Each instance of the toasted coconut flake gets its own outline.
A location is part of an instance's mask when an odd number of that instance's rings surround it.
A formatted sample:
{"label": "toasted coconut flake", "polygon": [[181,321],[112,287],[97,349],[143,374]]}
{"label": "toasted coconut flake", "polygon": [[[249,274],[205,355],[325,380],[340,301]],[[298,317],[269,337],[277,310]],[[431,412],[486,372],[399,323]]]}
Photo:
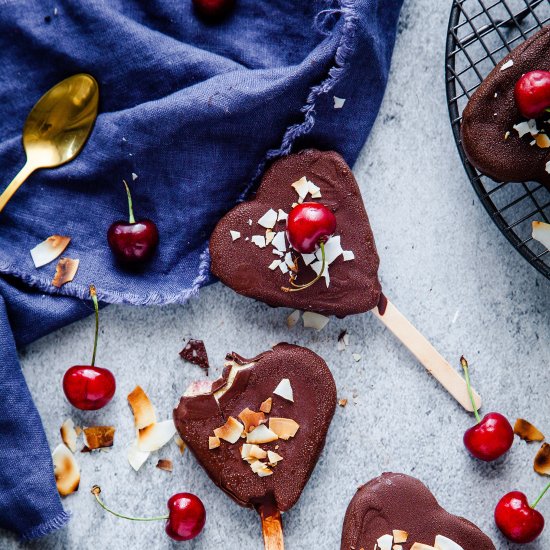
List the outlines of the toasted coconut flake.
{"label": "toasted coconut flake", "polygon": [[245,443],[241,449],[241,457],[246,460],[251,459],[257,460],[260,459],[265,459],[267,456],[267,452],[257,445]]}
{"label": "toasted coconut flake", "polygon": [[337,350],[340,351],[344,351],[345,349],[349,344],[349,335],[347,331],[348,330],[345,330],[341,331],[338,337],[337,346]]}
{"label": "toasted coconut flake", "polygon": [[135,471],[138,471],[148,458],[150,454],[150,452],[140,451],[138,445],[138,441],[136,438],[132,443],[127,452],[127,457],[130,464]]}
{"label": "toasted coconut flake", "polygon": [[133,412],[135,427],[139,430],[156,423],[157,419],[155,410],[147,395],[140,386],[136,386],[128,396],[127,398]]}
{"label": "toasted coconut flake", "polygon": [[377,543],[380,548],[380,550],[392,550],[392,547],[393,539],[392,535],[387,534],[382,536],[377,539]]}
{"label": "toasted coconut flake", "polygon": [[292,437],[294,437],[299,428],[299,424],[292,419],[284,418],[273,417],[269,419],[269,429],[279,437],[280,439],[287,440]]}
{"label": "toasted coconut flake", "polygon": [[174,436],[174,440],[180,451],[180,454],[184,455],[183,454],[185,450],[186,446],[184,442],[180,436],[179,437],[179,433]]}
{"label": "toasted coconut flake", "polygon": [[250,432],[250,431],[266,421],[264,412],[257,412],[253,411],[247,407],[237,416],[243,423],[245,432]]}
{"label": "toasted coconut flake", "polygon": [[269,476],[273,474],[273,471],[267,466],[265,466],[256,472],[259,477],[265,477]]}
{"label": "toasted coconut flake", "polygon": [[176,428],[172,419],[152,424],[138,431],[138,444],[139,450],[151,452],[158,450],[171,440],[174,436],[176,432]]}
{"label": "toasted coconut flake", "polygon": [[537,134],[535,138],[536,143],[539,148],[549,148],[550,146],[550,138],[545,134]]}
{"label": "toasted coconut flake", "polygon": [[546,437],[535,426],[526,420],[518,418],[514,425],[514,433],[524,440],[528,442],[539,441],[543,441]]}
{"label": "toasted coconut flake", "polygon": [[76,443],[78,435],[75,428],[73,420],[69,418],[70,419],[65,420],[61,426],[60,431],[61,437],[63,442],[74,454],[76,451]]}
{"label": "toasted coconut flake", "polygon": [[52,281],[52,285],[60,289],[64,284],[71,282],[74,278],[78,270],[79,264],[79,259],[73,259],[66,257],[59,259],[56,268],[56,272],[54,277]]}
{"label": "toasted coconut flake", "polygon": [[309,183],[306,177],[304,176],[297,181],[291,184],[291,185],[296,191],[299,197],[299,198],[303,200],[307,195],[309,191]]}
{"label": "toasted coconut flake", "polygon": [[340,407],[345,407],[347,405],[348,401],[346,398],[341,398],[343,399],[339,399],[338,403]]}
{"label": "toasted coconut flake", "polygon": [[51,262],[59,257],[65,250],[71,241],[70,237],[58,235],[53,235],[33,248],[30,252],[33,262],[36,268],[39,268]]}
{"label": "toasted coconut flake", "polygon": [[318,313],[308,311],[303,314],[302,318],[304,327],[316,329],[318,331],[322,330],[328,323],[330,319],[327,317]]}
{"label": "toasted coconut flake", "polygon": [[94,426],[90,427],[84,428],[84,443],[88,449],[92,450],[104,448],[112,446],[114,442],[115,428],[114,426]]}
{"label": "toasted coconut flake", "polygon": [[288,328],[293,328],[298,322],[301,314],[301,310],[294,310],[287,318],[287,324]]}
{"label": "toasted coconut flake", "polygon": [[268,414],[271,412],[272,404],[272,398],[270,397],[264,401],[260,406],[260,411],[264,412],[264,413]]}
{"label": "toasted coconut flake", "polygon": [[408,532],[401,530],[393,530],[393,535],[394,543],[402,543],[407,542],[408,536]]}
{"label": "toasted coconut flake", "polygon": [[209,436],[209,450],[212,450],[216,448],[220,447],[221,443],[219,437],[215,436]]}
{"label": "toasted coconut flake", "polygon": [[188,387],[184,393],[184,396],[189,397],[193,397],[198,395],[202,395],[210,393],[212,388],[213,382],[209,380],[199,380],[191,383]]}
{"label": "toasted coconut flake", "polygon": [[58,491],[61,496],[66,496],[78,490],[80,479],[80,469],[72,453],[64,444],[59,444],[54,450],[52,454],[56,484]]}
{"label": "toasted coconut flake", "polygon": [[230,443],[236,443],[240,437],[242,433],[244,428],[242,424],[234,418],[235,417],[230,416],[222,427],[215,429],[214,432],[215,436],[226,441]]}
{"label": "toasted coconut flake", "polygon": [[544,443],[539,450],[534,460],[534,469],[538,474],[550,476],[550,444]]}
{"label": "toasted coconut flake", "polygon": [[437,550],[464,550],[463,547],[458,544],[452,540],[448,538],[441,535],[436,535],[434,547]]}
{"label": "toasted coconut flake", "polygon": [[269,450],[267,453],[268,463],[273,466],[274,465],[283,460],[283,457],[277,453],[273,451]]}
{"label": "toasted coconut flake", "polygon": [[288,378],[283,378],[280,382],[277,387],[273,390],[273,394],[277,395],[289,401],[293,402],[293,391],[290,382]]}
{"label": "toasted coconut flake", "polygon": [[394,544],[392,548],[392,550],[403,550],[403,546],[400,544]]}
{"label": "toasted coconut flake", "polygon": [[165,471],[172,472],[173,470],[173,464],[171,460],[167,459],[159,459],[156,466],[158,468]]}
{"label": "toasted coconut flake", "polygon": [[410,550],[436,550],[434,547],[426,544],[415,542],[411,548]]}
{"label": "toasted coconut flake", "polygon": [[275,225],[277,221],[277,213],[273,209],[269,209],[258,221],[258,224],[267,229],[272,229]]}
{"label": "toasted coconut flake", "polygon": [[262,424],[250,432],[247,436],[247,443],[251,443],[260,445],[274,441],[278,439],[277,433],[275,433],[264,424]]}
{"label": "toasted coconut flake", "polygon": [[[536,221],[532,221],[532,237],[536,240],[543,244],[550,251],[550,224],[544,222]],[[550,174],[550,160],[547,166],[547,170]]]}

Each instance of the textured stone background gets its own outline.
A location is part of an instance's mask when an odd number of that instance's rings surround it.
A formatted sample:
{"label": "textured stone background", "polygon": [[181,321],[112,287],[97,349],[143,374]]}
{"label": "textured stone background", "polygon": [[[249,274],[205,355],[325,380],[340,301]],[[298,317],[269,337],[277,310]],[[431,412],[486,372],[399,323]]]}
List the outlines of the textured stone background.
{"label": "textured stone background", "polygon": [[[506,458],[489,466],[470,459],[462,445],[462,433],[473,421],[370,314],[332,321],[321,334],[297,327],[290,333],[285,326],[287,311],[275,310],[241,297],[219,284],[202,291],[201,298],[185,306],[159,309],[108,308],[102,315],[98,363],[115,371],[118,383],[117,399],[102,412],[79,414],[66,403],[58,383],[68,365],[88,362],[94,323],[91,318],[62,329],[21,351],[22,365],[43,419],[51,447],[57,446],[59,425],[69,415],[79,424],[113,423],[117,428],[115,447],[107,453],[77,455],[82,468],[81,490],[64,501],[74,517],[66,530],[28,546],[32,548],[171,548],[161,524],[129,523],[104,514],[94,503],[88,489],[95,483],[102,485],[106,501],[119,511],[152,516],[164,511],[168,496],[183,489],[199,494],[209,514],[203,535],[185,547],[196,549],[229,548],[262,549],[259,521],[254,512],[240,508],[214,487],[187,450],[182,459],[173,443],[158,454],[175,460],[174,474],[155,469],[155,456],[136,474],[126,462],[126,448],[132,437],[132,419],[124,397],[138,382],[148,391],[161,417],[166,417],[189,382],[201,374],[198,368],[183,363],[177,355],[187,337],[204,338],[217,376],[227,350],[252,355],[284,340],[308,346],[325,358],[333,370],[340,396],[350,399],[347,408],[337,410],[323,455],[298,504],[284,518],[285,537],[288,549],[338,549],[344,511],[357,486],[384,471],[402,471],[423,479],[449,511],[472,519],[492,537],[498,549],[514,548],[497,533],[492,520],[493,507],[504,492],[518,488],[533,498],[546,482],[532,471],[532,461],[538,446],[517,442]],[[522,415],[550,434],[548,395],[550,384],[550,284],[521,258],[492,224],[471,189],[458,158],[448,122],[443,73],[445,35],[450,1],[408,0],[403,11],[389,87],[375,129],[355,169],[370,216],[382,260],[380,274],[386,293],[458,368],[458,358],[464,353],[471,361],[475,385],[485,399],[485,411],[498,410],[512,419]],[[336,349],[336,337],[344,327],[351,333],[351,346],[340,354]],[[529,549],[550,549],[550,527]],[[21,547],[9,533],[0,533],[1,549]],[[550,519],[550,498],[539,505]],[[363,355],[359,363],[352,360],[354,351]]]}

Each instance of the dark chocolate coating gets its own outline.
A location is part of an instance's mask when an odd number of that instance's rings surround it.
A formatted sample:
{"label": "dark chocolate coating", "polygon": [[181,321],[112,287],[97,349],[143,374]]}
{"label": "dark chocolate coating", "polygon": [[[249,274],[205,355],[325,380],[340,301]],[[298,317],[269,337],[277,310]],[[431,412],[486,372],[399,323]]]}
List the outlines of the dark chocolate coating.
{"label": "dark chocolate coating", "polygon": [[[481,172],[498,181],[512,182],[537,181],[550,188],[550,173],[546,172],[545,166],[550,159],[550,149],[543,149],[529,143],[534,139],[529,134],[520,138],[513,126],[525,120],[517,108],[514,97],[514,86],[523,73],[535,70],[550,70],[550,27],[546,27],[517,47],[493,69],[472,96],[464,110],[461,128],[462,145],[470,162]],[[541,122],[550,118],[549,114],[538,121],[538,127],[550,130],[550,126]],[[511,59],[515,64],[501,72],[500,67]],[[506,140],[505,135],[509,130],[510,134]]]}
{"label": "dark chocolate coating", "polygon": [[[326,434],[336,408],[336,386],[330,370],[320,357],[308,349],[290,344],[282,343],[252,360],[244,360],[236,355],[230,358],[239,363],[255,361],[254,365],[239,372],[232,386],[220,399],[218,404],[212,393],[194,397],[182,397],[178,406],[174,411],[175,425],[182,438],[199,461],[213,481],[239,504],[248,507],[273,506],[282,512],[290,509],[298,499],[312,472],[324,445]],[[299,428],[295,436],[286,441],[279,440],[260,446],[265,450],[274,450],[282,456],[283,460],[273,467],[273,475],[261,478],[251,470],[249,465],[240,457],[240,447],[247,441],[242,439],[234,444],[222,441],[220,448],[208,450],[208,437],[213,435],[213,430],[223,425],[229,416],[237,417],[246,407],[259,412],[260,404],[269,397],[273,398],[272,409],[268,416],[290,418],[298,422]],[[294,403],[272,393],[283,378],[289,378],[293,391]],[[223,387],[231,368],[226,368],[220,380],[214,383],[214,388]]]}
{"label": "dark chocolate coating", "polygon": [[341,550],[361,549],[369,550],[373,548],[378,538],[387,534],[391,534],[394,529],[406,531],[409,535],[406,543],[403,543],[403,549],[407,550],[416,542],[433,546],[436,535],[442,535],[452,540],[467,550],[495,550],[493,543],[478,527],[464,518],[450,514],[440,507],[434,496],[425,485],[415,478],[403,474],[393,473],[384,473],[358,489],[348,507],[344,520],[341,546]]}
{"label": "dark chocolate coating", "polygon": [[[341,317],[370,310],[377,305],[381,291],[377,273],[379,260],[368,218],[357,183],[350,169],[341,156],[334,152],[322,152],[315,150],[306,150],[276,161],[265,174],[254,199],[236,206],[217,225],[210,239],[211,269],[213,274],[225,284],[240,294],[257,299],[275,307],[288,307]],[[278,268],[273,271],[267,267],[278,257],[273,254],[271,245],[261,249],[244,238],[265,233],[265,229],[257,224],[258,220],[271,208],[276,211],[280,208],[288,214],[299,195],[290,185],[305,176],[321,188],[322,199],[311,199],[309,194],[305,201],[318,201],[332,210],[337,218],[336,235],[340,235],[343,249],[353,251],[355,260],[343,261],[342,256],[330,265],[330,287],[326,287],[324,278],[303,291],[287,293],[281,290],[281,286],[288,286],[289,275],[281,272]],[[303,264],[300,258],[298,283],[307,282],[315,277],[314,271]],[[230,230],[241,231],[241,237],[232,243]],[[286,222],[278,222],[274,229],[280,231],[286,230]],[[250,218],[253,222],[252,227],[247,223]]]}

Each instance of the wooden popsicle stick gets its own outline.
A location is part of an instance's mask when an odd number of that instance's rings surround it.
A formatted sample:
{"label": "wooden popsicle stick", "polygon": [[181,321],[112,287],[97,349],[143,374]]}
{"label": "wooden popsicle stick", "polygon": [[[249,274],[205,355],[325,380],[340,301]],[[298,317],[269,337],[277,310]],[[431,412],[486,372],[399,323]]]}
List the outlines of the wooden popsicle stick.
{"label": "wooden popsicle stick", "polygon": [[263,538],[264,540],[264,546],[265,550],[284,550],[284,545],[282,524],[281,513],[277,510],[260,508],[259,513],[261,518]]}
{"label": "wooden popsicle stick", "polygon": [[[468,393],[466,383],[458,371],[451,366],[432,345],[405,317],[385,296],[380,304],[371,311],[409,350],[417,359],[467,411],[474,412]],[[481,397],[473,390],[474,397],[477,408],[481,408]]]}

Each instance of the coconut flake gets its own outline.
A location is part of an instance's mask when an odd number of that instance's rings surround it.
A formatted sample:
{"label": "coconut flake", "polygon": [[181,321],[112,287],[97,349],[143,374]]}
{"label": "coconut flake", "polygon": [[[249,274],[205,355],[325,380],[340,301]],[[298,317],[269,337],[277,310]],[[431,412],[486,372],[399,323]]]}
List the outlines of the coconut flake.
{"label": "coconut flake", "polygon": [[273,474],[273,472],[269,467],[265,466],[256,472],[259,477],[265,477],[269,476]]}
{"label": "coconut flake", "polygon": [[542,149],[550,148],[550,138],[545,134],[539,133],[536,137],[536,143],[539,148],[544,148]]}
{"label": "coconut flake", "polygon": [[275,270],[281,264],[281,260],[273,260],[271,264],[268,266],[270,270]]}
{"label": "coconut flake", "polygon": [[282,231],[277,233],[270,244],[277,250],[281,252],[286,252],[287,247],[286,246],[285,233],[286,232]]}
{"label": "coconut flake", "polygon": [[260,406],[260,411],[264,412],[264,413],[268,414],[271,412],[272,404],[272,398],[270,397],[264,401]]}
{"label": "coconut flake", "polygon": [[272,253],[282,258],[284,255],[284,253],[278,250],[274,249],[273,248]]}
{"label": "coconut flake", "polygon": [[220,447],[221,443],[220,439],[216,436],[209,436],[209,450],[212,450],[216,448]]}
{"label": "coconut flake", "polygon": [[346,261],[354,260],[355,258],[353,251],[343,251],[342,256],[343,254],[343,260]]}
{"label": "coconut flake", "polygon": [[284,260],[288,267],[291,269],[295,267],[295,263],[290,252],[287,252],[285,256]]}
{"label": "coconut flake", "polygon": [[93,426],[91,427],[84,428],[83,433],[83,437],[86,447],[90,450],[100,449],[112,446],[114,442],[115,428],[112,426]]}
{"label": "coconut flake", "polygon": [[452,540],[448,538],[441,535],[436,535],[434,547],[437,550],[464,550],[463,547],[458,544]]}
{"label": "coconut flake", "polygon": [[224,425],[214,430],[215,436],[226,441],[230,443],[236,443],[240,437],[243,432],[244,427],[241,423],[234,418],[235,417],[230,416]]}
{"label": "coconut flake", "polygon": [[286,263],[282,261],[281,261],[279,265],[279,267],[283,274],[284,274],[288,273],[289,269]]}
{"label": "coconut flake", "polygon": [[299,428],[299,424],[295,421],[293,419],[273,417],[269,419],[269,429],[277,435],[280,439],[287,440],[292,437],[294,437]]}
{"label": "coconut flake", "polygon": [[288,216],[288,214],[281,209],[278,210],[277,221],[283,221],[287,220]]}
{"label": "coconut flake", "polygon": [[308,180],[308,191],[312,196],[314,198],[320,198],[321,196],[320,191],[320,187]]}
{"label": "coconut flake", "polygon": [[307,195],[309,191],[309,183],[306,177],[304,176],[297,181],[291,184],[291,185],[296,191],[299,197],[303,201]]}
{"label": "coconut flake", "polygon": [[539,221],[532,221],[532,237],[536,240],[543,244],[550,251],[550,224]]}
{"label": "coconut flake", "polygon": [[266,240],[264,236],[260,235],[255,235],[251,237],[251,242],[255,244],[260,248],[265,248],[266,246]]}
{"label": "coconut flake", "polygon": [[63,443],[74,453],[76,452],[77,433],[75,429],[74,423],[72,419],[68,418],[63,423],[60,428],[60,432]]}
{"label": "coconut flake", "polygon": [[289,401],[293,402],[293,391],[290,382],[291,381],[287,378],[282,379],[273,392],[273,394],[278,395]]}
{"label": "coconut flake", "polygon": [[152,452],[158,450],[174,437],[176,430],[173,420],[168,420],[152,424],[138,431],[138,444],[139,450]]}
{"label": "coconut flake", "polygon": [[341,109],[344,105],[346,101],[346,99],[344,98],[340,98],[336,96],[333,96],[334,104],[334,109]]}
{"label": "coconut flake", "polygon": [[159,459],[156,466],[158,468],[165,471],[172,472],[173,470],[173,464],[171,460],[167,459]]}
{"label": "coconut flake", "polygon": [[[325,253],[325,259],[326,265],[329,265],[337,259],[343,252],[341,245],[341,238],[339,235],[331,237],[324,245]],[[317,257],[320,261],[322,257],[322,252],[320,248],[316,254]]]}
{"label": "coconut flake", "polygon": [[[318,276],[320,274],[321,270],[322,268],[323,270],[323,264],[321,260],[316,260],[318,261],[313,262],[310,266],[315,272]],[[330,277],[328,267],[329,266],[325,264],[324,269],[322,275],[325,279],[326,285],[328,287],[330,283]]]}
{"label": "coconut flake", "polygon": [[352,356],[355,362],[359,362],[361,359],[361,354],[357,353],[353,353]]}
{"label": "coconut flake", "polygon": [[406,542],[408,538],[408,532],[401,530],[393,530],[393,535],[394,543],[398,543],[398,544]]}
{"label": "coconut flake", "polygon": [[257,445],[255,444],[244,443],[241,449],[241,457],[246,460],[249,459],[265,459],[267,456],[267,452]]}
{"label": "coconut flake", "polygon": [[69,244],[71,240],[69,237],[58,235],[52,235],[42,242],[33,248],[30,252],[33,262],[36,268],[42,267],[56,259],[62,254]]}
{"label": "coconut flake", "polygon": [[529,129],[530,134],[534,137],[538,135],[539,131],[536,120],[534,119],[529,119],[527,122]]}
{"label": "coconut flake", "polygon": [[257,412],[253,411],[247,407],[237,417],[243,422],[245,431],[249,433],[253,429],[262,424],[266,421],[264,412]]}
{"label": "coconut flake", "polygon": [[271,229],[274,227],[277,221],[277,213],[273,209],[269,209],[258,221],[258,224],[266,228]]}
{"label": "coconut flake", "polygon": [[232,239],[233,242],[241,237],[241,233],[238,231],[230,230],[230,234]]}
{"label": "coconut flake", "polygon": [[330,319],[327,317],[318,313],[307,311],[309,312],[304,312],[302,317],[303,323],[304,328],[312,328],[318,331],[322,330],[328,323]]}
{"label": "coconut flake", "polygon": [[301,314],[301,310],[294,310],[287,318],[287,324],[288,328],[293,328],[298,322]]}
{"label": "coconut flake", "polygon": [[530,133],[530,128],[528,122],[525,121],[518,124],[514,125],[513,124],[513,129],[516,130],[520,138],[529,133]]}
{"label": "coconut flake", "polygon": [[267,453],[268,463],[272,466],[283,460],[283,457],[274,451],[268,450]]}
{"label": "coconut flake", "polygon": [[181,455],[183,455],[184,452],[186,447],[185,443],[179,435],[180,434],[176,434],[174,437],[174,440],[179,449]]}
{"label": "coconut flake", "polygon": [[150,454],[149,452],[139,450],[138,441],[136,438],[132,443],[127,452],[127,457],[130,464],[135,471],[138,471],[148,458]]}
{"label": "coconut flake", "polygon": [[61,496],[66,496],[78,490],[80,479],[80,469],[73,454],[64,444],[59,444],[54,450],[52,454],[52,458],[57,489]]}
{"label": "coconut flake", "polygon": [[128,396],[127,398],[134,415],[134,423],[137,430],[141,429],[157,422],[155,410],[147,395],[140,386],[136,386]]}
{"label": "coconut flake", "polygon": [[392,550],[392,547],[393,539],[392,535],[387,534],[382,536],[377,539],[377,543],[380,548],[380,550]]}
{"label": "coconut flake", "polygon": [[515,434],[525,441],[529,442],[538,441],[543,441],[545,438],[544,434],[528,421],[521,418],[518,418],[515,422],[513,430]]}
{"label": "coconut flake", "polygon": [[316,258],[316,257],[315,253],[305,253],[301,254],[303,260],[306,266],[310,265]]}
{"label": "coconut flake", "polygon": [[508,61],[503,64],[500,68],[500,71],[504,71],[513,66],[514,65],[514,61],[511,59],[508,60]]}
{"label": "coconut flake", "polygon": [[247,443],[259,444],[257,445],[268,443],[278,439],[278,435],[268,428],[264,423],[252,430],[247,436]]}
{"label": "coconut flake", "polygon": [[436,550],[434,547],[426,544],[415,542],[411,548],[410,550]]}
{"label": "coconut flake", "polygon": [[247,223],[248,223],[249,226],[252,226],[253,222],[252,218],[251,220],[250,218]]}
{"label": "coconut flake", "polygon": [[60,289],[64,284],[71,282],[74,278],[78,270],[79,264],[79,260],[66,257],[59,259],[57,264],[56,269],[55,275],[52,281],[52,285]]}
{"label": "coconut flake", "polygon": [[550,446],[548,443],[544,443],[539,450],[534,460],[534,469],[538,474],[550,476]]}
{"label": "coconut flake", "polygon": [[267,228],[265,237],[266,239],[266,245],[270,245],[272,241],[275,236],[275,232]]}

